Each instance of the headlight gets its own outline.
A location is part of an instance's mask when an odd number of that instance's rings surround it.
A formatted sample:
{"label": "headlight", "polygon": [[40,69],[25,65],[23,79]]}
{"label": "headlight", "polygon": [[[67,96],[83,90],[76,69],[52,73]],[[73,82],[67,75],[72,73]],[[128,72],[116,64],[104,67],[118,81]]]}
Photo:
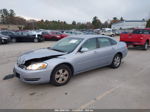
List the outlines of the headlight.
{"label": "headlight", "polygon": [[2,39],[8,39],[6,37],[2,37]]}
{"label": "headlight", "polygon": [[47,64],[45,63],[34,63],[36,64],[29,65],[27,68],[27,70],[41,70],[46,68],[47,66]]}

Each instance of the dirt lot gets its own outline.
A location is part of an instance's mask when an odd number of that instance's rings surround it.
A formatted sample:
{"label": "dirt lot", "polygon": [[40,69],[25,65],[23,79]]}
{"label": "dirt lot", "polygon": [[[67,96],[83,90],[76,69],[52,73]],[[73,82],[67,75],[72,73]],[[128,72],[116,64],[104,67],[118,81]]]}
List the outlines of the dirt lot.
{"label": "dirt lot", "polygon": [[108,67],[103,68],[84,73],[83,73],[72,78],[72,79],[67,85],[60,87],[55,87],[49,84],[39,85],[31,85],[20,82],[17,78],[7,80],[3,80],[3,77],[9,74],[12,74],[13,67],[16,62],[17,57],[23,53],[30,50],[35,49],[46,47],[50,46],[56,42],[44,42],[42,43],[21,43],[4,45],[0,45],[0,109],[53,109],[51,108],[60,109],[66,109],[70,108],[75,109],[117,109],[150,109],[150,87],[149,89],[150,81],[150,50],[145,51],[138,49],[129,49],[128,56],[124,59],[122,64],[119,69],[112,69]]}

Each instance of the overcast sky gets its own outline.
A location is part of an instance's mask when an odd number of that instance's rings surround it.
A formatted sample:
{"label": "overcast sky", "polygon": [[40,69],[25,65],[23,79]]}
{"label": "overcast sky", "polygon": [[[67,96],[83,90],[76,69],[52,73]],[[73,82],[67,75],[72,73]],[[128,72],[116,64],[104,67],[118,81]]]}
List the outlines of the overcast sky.
{"label": "overcast sky", "polygon": [[112,17],[116,17],[120,18],[121,16],[129,20],[136,20],[150,17],[150,0],[0,0],[0,8],[4,8],[11,9],[15,10],[17,16],[22,16],[28,18],[40,19],[55,20],[60,20],[69,22],[69,23],[75,20],[79,22],[84,22],[91,21],[94,16],[96,16],[103,22],[106,20],[114,18]]}

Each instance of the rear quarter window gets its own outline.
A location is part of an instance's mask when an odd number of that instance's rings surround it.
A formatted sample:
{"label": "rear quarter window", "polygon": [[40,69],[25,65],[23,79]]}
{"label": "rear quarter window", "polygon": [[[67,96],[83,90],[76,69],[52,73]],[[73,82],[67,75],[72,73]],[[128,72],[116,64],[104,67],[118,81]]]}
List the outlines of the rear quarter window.
{"label": "rear quarter window", "polygon": [[115,40],[111,39],[110,38],[111,45],[116,45],[117,43]]}
{"label": "rear quarter window", "polygon": [[143,34],[144,32],[144,30],[140,29],[136,30],[135,30],[131,33],[136,34]]}
{"label": "rear quarter window", "polygon": [[144,30],[144,34],[150,34],[150,30]]}

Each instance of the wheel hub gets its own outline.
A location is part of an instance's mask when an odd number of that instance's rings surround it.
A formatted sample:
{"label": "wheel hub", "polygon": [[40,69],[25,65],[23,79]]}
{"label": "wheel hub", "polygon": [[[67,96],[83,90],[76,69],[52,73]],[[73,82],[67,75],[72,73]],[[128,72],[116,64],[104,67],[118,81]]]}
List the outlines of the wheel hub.
{"label": "wheel hub", "polygon": [[57,71],[55,77],[56,82],[60,83],[64,83],[68,80],[69,76],[69,72],[65,69],[61,69]]}

